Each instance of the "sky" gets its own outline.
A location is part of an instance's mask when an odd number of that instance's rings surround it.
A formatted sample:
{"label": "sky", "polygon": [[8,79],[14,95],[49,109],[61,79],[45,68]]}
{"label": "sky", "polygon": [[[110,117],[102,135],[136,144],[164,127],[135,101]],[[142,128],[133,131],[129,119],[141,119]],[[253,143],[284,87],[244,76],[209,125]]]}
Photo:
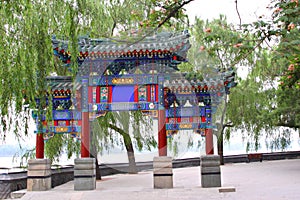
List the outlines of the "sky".
{"label": "sky", "polygon": [[[239,24],[239,18],[237,13],[236,8],[235,0],[194,0],[188,4],[184,7],[186,10],[190,20],[193,23],[195,16],[199,17],[203,19],[207,19],[211,20],[215,18],[218,18],[221,13],[227,16],[228,22],[235,24]],[[254,21],[261,15],[266,14],[271,12],[266,8],[271,0],[238,0],[237,3],[239,12],[241,16],[242,23],[249,23]]]}

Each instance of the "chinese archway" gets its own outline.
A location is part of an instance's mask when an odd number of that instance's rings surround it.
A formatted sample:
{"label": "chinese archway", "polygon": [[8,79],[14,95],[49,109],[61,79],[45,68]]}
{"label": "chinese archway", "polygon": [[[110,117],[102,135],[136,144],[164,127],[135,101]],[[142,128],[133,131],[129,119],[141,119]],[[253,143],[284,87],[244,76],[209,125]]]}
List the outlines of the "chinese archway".
{"label": "chinese archway", "polygon": [[[35,115],[37,122],[41,120],[42,126],[37,126],[36,158],[44,158],[44,141],[56,134],[70,134],[81,141],[81,158],[89,157],[90,129],[90,122],[96,118],[104,115],[108,112],[117,111],[133,111],[140,110],[158,118],[158,142],[159,156],[167,156],[167,138],[181,130],[191,130],[206,137],[206,154],[213,154],[213,139],[212,130],[214,126],[212,122],[212,115],[216,107],[220,102],[222,97],[227,93],[233,76],[220,76],[219,80],[200,80],[186,78],[184,74],[180,73],[177,67],[181,62],[186,62],[186,55],[190,45],[188,31],[176,33],[161,33],[144,39],[137,43],[129,44],[119,43],[109,39],[101,39],[79,38],[78,46],[80,54],[77,58],[78,70],[75,81],[71,77],[53,76],[46,79],[51,90],[52,108],[52,121],[47,121],[45,116],[40,119]],[[71,61],[71,56],[68,51],[68,41],[60,40],[53,37],[52,41],[54,54],[68,67]]]}

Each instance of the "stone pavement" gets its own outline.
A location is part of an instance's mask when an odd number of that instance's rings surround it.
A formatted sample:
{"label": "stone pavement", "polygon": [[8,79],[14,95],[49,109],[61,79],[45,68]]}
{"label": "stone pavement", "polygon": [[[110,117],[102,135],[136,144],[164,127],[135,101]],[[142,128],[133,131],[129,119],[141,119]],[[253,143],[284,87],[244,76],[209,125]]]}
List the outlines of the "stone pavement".
{"label": "stone pavement", "polygon": [[89,200],[100,199],[107,200],[111,199],[122,200],[152,200],[159,199],[176,200],[181,199],[185,200],[202,199],[237,199],[241,200],[248,199],[290,199],[300,199],[300,159],[291,160],[269,161],[250,163],[228,164],[221,167],[222,179],[222,187],[234,187],[236,192],[219,193],[219,188],[200,188],[200,167],[174,169],[174,189],[153,189],[153,175],[152,171],[142,172],[136,175],[132,175],[122,174],[103,177],[103,180],[97,182],[97,186],[96,190],[90,191],[74,191],[73,181],[44,192],[27,192],[22,198],[22,200]]}

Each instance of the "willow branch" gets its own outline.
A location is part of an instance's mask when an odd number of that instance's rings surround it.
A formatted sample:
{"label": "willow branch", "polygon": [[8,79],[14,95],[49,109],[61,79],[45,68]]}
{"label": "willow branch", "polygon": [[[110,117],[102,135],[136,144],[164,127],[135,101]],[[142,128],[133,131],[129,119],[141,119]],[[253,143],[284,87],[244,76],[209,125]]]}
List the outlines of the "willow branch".
{"label": "willow branch", "polygon": [[[146,34],[142,37],[136,41],[132,43],[128,44],[128,47],[140,42],[141,41],[145,39],[147,37],[151,35],[155,32],[162,26],[172,17],[184,6],[188,4],[193,1],[195,0],[187,0],[189,1],[184,1],[183,3],[179,5],[175,8],[169,12],[169,13],[164,20],[159,23],[158,26],[148,33]],[[177,3],[175,1],[175,3],[173,5]]]}
{"label": "willow branch", "polygon": [[282,122],[280,122],[275,125],[277,126],[281,126],[291,128],[300,128],[300,125],[296,125]]}
{"label": "willow branch", "polygon": [[215,51],[217,52],[217,55],[219,59],[223,69],[225,69],[225,67],[223,61],[219,52],[219,50]]}
{"label": "willow branch", "polygon": [[225,128],[224,123],[225,114],[227,109],[227,94],[225,94],[224,104],[225,102],[224,108],[222,112],[221,121],[221,134],[222,136]]}
{"label": "willow branch", "polygon": [[234,127],[233,123],[231,122],[229,122],[223,125],[224,129],[227,127]]}
{"label": "willow branch", "polygon": [[119,133],[124,137],[124,136],[128,136],[128,133],[127,133],[123,130],[115,125],[110,123],[108,126],[110,128],[115,131]]}
{"label": "willow branch", "polygon": [[189,0],[187,1],[186,1],[181,4],[170,12],[166,18],[161,22],[159,24],[156,28],[155,30],[157,30],[159,28],[165,23],[178,12],[179,8],[180,9],[184,6],[188,4],[193,1],[195,0]]}
{"label": "willow branch", "polygon": [[111,33],[110,32],[111,36],[113,36],[114,31],[117,25],[116,21],[115,20],[114,18],[113,21],[114,21],[112,26]]}
{"label": "willow branch", "polygon": [[237,64],[242,60],[246,58],[258,47],[263,43],[266,37],[265,37],[261,39],[258,44],[246,53],[238,60],[237,61],[232,63],[232,67],[233,66]]}
{"label": "willow branch", "polygon": [[241,18],[238,8],[238,4],[237,0],[235,0],[236,8],[237,13],[239,18],[239,23],[240,29],[242,29],[241,26],[242,26],[241,23]]}

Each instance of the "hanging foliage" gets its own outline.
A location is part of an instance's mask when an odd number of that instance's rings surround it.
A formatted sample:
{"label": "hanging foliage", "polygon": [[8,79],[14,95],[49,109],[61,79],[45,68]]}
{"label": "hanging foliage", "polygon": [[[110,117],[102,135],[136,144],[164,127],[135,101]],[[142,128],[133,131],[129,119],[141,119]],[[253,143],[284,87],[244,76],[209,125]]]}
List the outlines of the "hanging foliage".
{"label": "hanging foliage", "polygon": [[[48,108],[48,119],[51,120],[51,105],[46,106],[45,91],[48,90],[45,78],[51,74],[55,74],[63,76],[68,75],[76,78],[77,67],[77,56],[71,56],[71,70],[67,69],[59,60],[54,58],[51,40],[52,36],[69,41],[69,48],[67,53],[71,55],[78,55],[78,36],[88,36],[92,38],[102,38],[123,35],[128,39],[128,31],[131,35],[135,30],[147,28],[152,31],[173,25],[172,29],[186,26],[187,18],[182,7],[191,1],[178,1],[170,2],[146,0],[132,0],[124,1],[114,0],[108,1],[88,0],[48,1],[22,0],[18,1],[0,1],[0,43],[1,47],[0,54],[0,78],[2,82],[0,89],[0,113],[1,117],[0,126],[0,135],[3,139],[13,128],[17,138],[19,138],[24,127],[27,134],[28,120],[31,114],[30,109],[38,109],[38,115],[41,119],[42,110]],[[69,157],[79,149],[79,143],[75,142],[65,135],[57,135],[47,141],[45,154],[54,161],[66,149]],[[144,148],[149,149],[156,145],[152,137],[143,135],[139,130],[143,121],[140,113],[131,113],[129,118],[133,121],[133,136],[136,140],[136,145],[138,149]],[[115,120],[108,115],[107,121]],[[109,141],[113,141],[113,136],[109,136]],[[150,31],[143,31],[148,35]],[[40,103],[35,103],[38,98]],[[105,130],[104,135],[99,137],[105,137]]]}

